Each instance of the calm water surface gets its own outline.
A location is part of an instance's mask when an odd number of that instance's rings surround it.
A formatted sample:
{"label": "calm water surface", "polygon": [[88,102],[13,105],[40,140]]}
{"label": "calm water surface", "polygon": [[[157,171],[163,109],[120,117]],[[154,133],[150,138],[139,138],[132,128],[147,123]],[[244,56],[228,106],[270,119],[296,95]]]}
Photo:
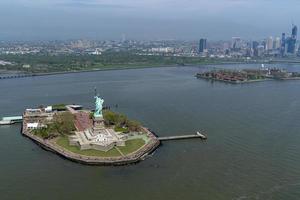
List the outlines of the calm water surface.
{"label": "calm water surface", "polygon": [[[0,199],[42,199],[46,200],[59,199],[117,199],[163,200],[168,199],[232,199],[236,200],[261,199],[300,199],[300,81],[272,81],[241,85],[233,85],[196,79],[192,76],[203,68],[195,67],[175,67],[132,70],[109,71],[7,80],[0,80],[0,116],[19,115],[25,108],[58,103],[79,103],[89,108],[93,107],[93,88],[96,86],[108,105],[119,105],[116,111],[123,112],[132,118],[137,119],[161,136],[193,133],[197,130],[206,130],[209,139],[205,142],[198,140],[193,140],[166,142],[152,156],[139,164],[119,167],[96,167],[80,165],[63,159],[58,156],[43,150],[27,138],[20,136],[20,125],[0,126],[0,155],[1,159],[0,170]],[[223,67],[243,68],[259,67],[259,65],[236,65]],[[300,66],[286,65],[290,70],[299,71]]]}

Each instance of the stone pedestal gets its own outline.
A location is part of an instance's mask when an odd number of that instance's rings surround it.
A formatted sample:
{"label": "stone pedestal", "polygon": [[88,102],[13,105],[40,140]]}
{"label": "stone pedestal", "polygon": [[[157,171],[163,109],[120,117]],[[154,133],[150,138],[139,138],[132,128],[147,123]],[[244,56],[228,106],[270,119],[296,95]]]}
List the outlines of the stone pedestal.
{"label": "stone pedestal", "polygon": [[97,132],[102,130],[105,129],[105,126],[103,117],[95,117],[93,120],[93,132]]}

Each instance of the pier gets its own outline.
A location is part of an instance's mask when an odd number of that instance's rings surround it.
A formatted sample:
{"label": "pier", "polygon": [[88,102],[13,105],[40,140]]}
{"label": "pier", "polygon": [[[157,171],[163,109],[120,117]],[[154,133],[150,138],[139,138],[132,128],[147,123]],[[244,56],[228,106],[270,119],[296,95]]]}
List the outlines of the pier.
{"label": "pier", "polygon": [[23,119],[23,117],[21,116],[14,116],[10,117],[3,117],[0,121],[0,125],[9,125],[17,123],[21,123]]}
{"label": "pier", "polygon": [[163,141],[176,140],[191,139],[199,138],[200,139],[205,140],[208,138],[205,135],[199,132],[195,133],[197,134],[191,135],[186,135],[174,136],[158,137],[158,140]]}

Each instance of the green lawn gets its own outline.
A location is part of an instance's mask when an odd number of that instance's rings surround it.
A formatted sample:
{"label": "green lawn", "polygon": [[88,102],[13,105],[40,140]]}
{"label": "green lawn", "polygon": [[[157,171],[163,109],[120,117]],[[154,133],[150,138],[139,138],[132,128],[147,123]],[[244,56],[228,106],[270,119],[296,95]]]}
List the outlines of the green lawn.
{"label": "green lawn", "polygon": [[121,156],[121,154],[114,148],[106,152],[97,150],[89,149],[91,150],[79,150],[81,149],[77,146],[71,146],[69,145],[69,141],[67,137],[61,137],[57,139],[56,143],[60,146],[74,153],[89,156],[107,157],[112,157]]}
{"label": "green lawn", "polygon": [[143,146],[145,145],[145,141],[142,139],[131,139],[133,140],[129,140],[125,142],[126,146],[122,147],[118,147],[119,150],[125,155],[133,152],[139,149]]}
{"label": "green lawn", "polygon": [[52,105],[52,109],[55,110],[60,110],[61,111],[66,110],[66,105],[64,104],[54,104],[56,105]]}
{"label": "green lawn", "polygon": [[116,127],[113,129],[117,132],[128,133],[129,132],[128,128],[118,127]]}
{"label": "green lawn", "polygon": [[[121,156],[120,152],[116,149],[114,148],[106,152],[103,151],[90,149],[91,150],[79,150],[81,149],[77,146],[73,146],[69,145],[69,141],[67,137],[59,137],[56,142],[56,144],[57,144],[65,149],[66,149],[74,153],[89,156],[109,157],[112,157]],[[126,146],[123,147],[123,146],[117,148],[125,155],[129,154],[133,152],[134,152],[139,149],[143,146],[145,145],[145,141],[142,139],[133,139],[125,142]]]}

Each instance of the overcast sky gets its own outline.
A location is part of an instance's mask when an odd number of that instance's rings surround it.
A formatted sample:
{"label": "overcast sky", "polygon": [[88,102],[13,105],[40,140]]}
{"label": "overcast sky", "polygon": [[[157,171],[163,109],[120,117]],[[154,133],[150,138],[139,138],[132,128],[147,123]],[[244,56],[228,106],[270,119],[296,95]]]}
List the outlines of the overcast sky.
{"label": "overcast sky", "polygon": [[240,36],[246,39],[261,39],[270,36],[280,36],[282,32],[291,33],[291,24],[300,25],[299,15],[300,5],[300,0],[0,0],[0,40],[56,40],[85,38],[90,39],[121,39],[122,34],[125,34],[128,39],[185,39],[192,40],[205,37],[211,40],[229,40],[234,36]]}

